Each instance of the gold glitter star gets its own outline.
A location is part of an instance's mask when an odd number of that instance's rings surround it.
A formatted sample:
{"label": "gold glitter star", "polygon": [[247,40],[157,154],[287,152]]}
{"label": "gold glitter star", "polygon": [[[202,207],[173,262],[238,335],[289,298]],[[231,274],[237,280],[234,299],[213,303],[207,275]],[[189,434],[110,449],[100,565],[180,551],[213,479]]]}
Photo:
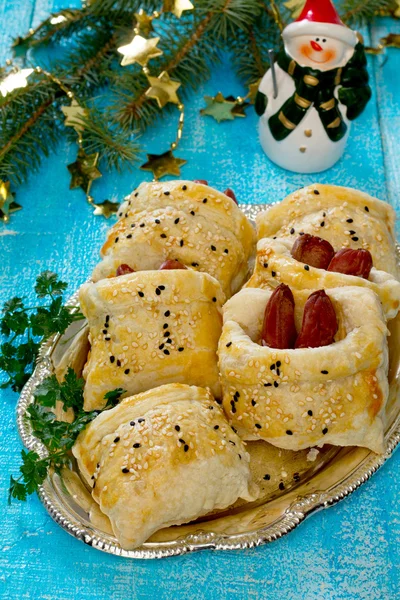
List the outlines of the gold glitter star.
{"label": "gold glitter star", "polygon": [[67,167],[72,176],[70,184],[70,190],[79,187],[87,194],[89,193],[92,183],[92,181],[102,176],[102,175],[97,166],[99,157],[99,153],[95,153],[90,155],[86,154],[83,149],[79,149],[77,159],[76,161]]}
{"label": "gold glitter star", "polygon": [[261,82],[261,78],[256,81],[248,86],[249,92],[247,96],[251,104],[254,104],[256,96],[257,93]]}
{"label": "gold glitter star", "polygon": [[170,150],[159,155],[153,154],[147,154],[148,161],[139,168],[146,171],[151,171],[153,174],[155,179],[158,179],[168,174],[179,176],[180,174],[180,167],[184,165],[188,161],[174,157],[173,152]]}
{"label": "gold glitter star", "polygon": [[146,96],[147,96],[156,100],[160,108],[162,108],[169,102],[176,104],[181,103],[175,91],[182,85],[179,81],[170,79],[169,75],[165,70],[157,77],[148,76],[148,79],[151,86],[146,92]]}
{"label": "gold glitter star", "polygon": [[101,203],[93,204],[94,210],[93,215],[99,215],[103,216],[108,219],[112,215],[117,213],[120,205],[119,203],[115,203],[108,200],[106,200]]}
{"label": "gold glitter star", "polygon": [[195,6],[188,0],[164,0],[163,5],[163,12],[172,12],[177,18],[181,17],[183,12],[188,10],[192,10]]}
{"label": "gold glitter star", "polygon": [[236,117],[246,117],[247,115],[245,111],[245,109],[251,104],[247,102],[236,102],[232,110],[232,114]]}
{"label": "gold glitter star", "polygon": [[9,222],[9,215],[21,209],[22,208],[19,204],[14,201],[14,197],[10,191],[10,181],[5,182],[0,179],[0,219],[4,222]]}
{"label": "gold glitter star", "polygon": [[137,26],[144,35],[148,36],[154,29],[152,24],[153,16],[149,15],[141,8],[138,13],[134,13],[136,20]]}
{"label": "gold glitter star", "polygon": [[84,126],[78,121],[82,117],[88,117],[88,110],[81,107],[78,102],[74,99],[69,106],[62,106],[61,109],[66,118],[65,119],[64,125],[73,127],[78,134],[84,130]]}
{"label": "gold glitter star", "polygon": [[135,35],[135,36],[130,44],[118,48],[118,52],[124,56],[121,62],[121,66],[126,66],[136,62],[143,67],[146,66],[149,60],[163,54],[161,50],[156,47],[160,39],[159,37],[147,39],[139,35]]}
{"label": "gold glitter star", "polygon": [[13,71],[6,76],[0,83],[0,92],[4,98],[8,93],[12,92],[16,89],[26,87],[28,83],[27,79],[35,69],[23,69],[19,70]]}
{"label": "gold glitter star", "polygon": [[220,91],[215,97],[205,96],[204,98],[206,102],[206,108],[200,110],[200,113],[204,116],[211,116],[218,122],[226,120],[234,120],[234,115],[231,110],[235,107],[236,102],[224,98],[224,97]]}

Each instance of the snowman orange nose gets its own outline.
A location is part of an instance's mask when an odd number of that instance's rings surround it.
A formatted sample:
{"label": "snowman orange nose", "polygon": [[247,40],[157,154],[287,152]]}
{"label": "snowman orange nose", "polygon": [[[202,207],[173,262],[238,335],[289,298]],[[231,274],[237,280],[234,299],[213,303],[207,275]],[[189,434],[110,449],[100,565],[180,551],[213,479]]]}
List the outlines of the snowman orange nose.
{"label": "snowman orange nose", "polygon": [[323,49],[318,43],[313,40],[310,43],[313,49],[313,50],[318,51],[322,51]]}

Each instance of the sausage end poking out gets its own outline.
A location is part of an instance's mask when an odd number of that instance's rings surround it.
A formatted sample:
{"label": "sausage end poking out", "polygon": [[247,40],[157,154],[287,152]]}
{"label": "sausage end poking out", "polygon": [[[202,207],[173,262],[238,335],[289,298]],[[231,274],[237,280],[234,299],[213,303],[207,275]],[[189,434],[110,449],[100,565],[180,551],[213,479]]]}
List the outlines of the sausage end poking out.
{"label": "sausage end poking out", "polygon": [[183,269],[187,269],[187,267],[180,262],[181,261],[170,259],[169,259],[160,265],[159,270],[172,270]]}
{"label": "sausage end poking out", "polygon": [[261,344],[272,348],[283,349],[294,349],[296,338],[296,331],[294,319],[294,307],[295,305],[293,295],[289,287],[284,284],[280,284],[274,291],[268,302],[265,310],[264,319],[261,337]]}
{"label": "sausage end poking out", "polygon": [[370,272],[373,265],[372,257],[369,251],[364,249],[351,249],[347,248],[338,251],[332,259],[328,267],[328,271],[339,272],[345,274],[361,277],[365,279],[369,279]]}
{"label": "sausage end poking out", "polygon": [[291,251],[292,257],[301,262],[313,267],[323,269],[327,269],[335,253],[334,249],[328,241],[316,236],[305,234],[296,239]]}
{"label": "sausage end poking out", "polygon": [[326,346],[334,342],[334,338],[338,329],[338,325],[335,310],[331,301],[324,290],[318,290],[309,296],[304,308],[302,327],[296,342],[295,348],[313,348]]}
{"label": "sausage end poking out", "polygon": [[117,277],[131,273],[135,272],[129,265],[125,264],[120,264],[122,265],[119,265],[116,271],[116,275]]}

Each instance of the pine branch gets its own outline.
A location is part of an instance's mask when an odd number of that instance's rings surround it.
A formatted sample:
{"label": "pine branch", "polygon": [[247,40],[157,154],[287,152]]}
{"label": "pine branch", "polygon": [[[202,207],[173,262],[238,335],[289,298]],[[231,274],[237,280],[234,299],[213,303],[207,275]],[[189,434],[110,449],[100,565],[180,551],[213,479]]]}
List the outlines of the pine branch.
{"label": "pine branch", "polygon": [[348,25],[358,26],[364,24],[372,19],[381,11],[388,11],[394,8],[395,2],[392,0],[346,0],[340,5],[341,16],[342,20]]}

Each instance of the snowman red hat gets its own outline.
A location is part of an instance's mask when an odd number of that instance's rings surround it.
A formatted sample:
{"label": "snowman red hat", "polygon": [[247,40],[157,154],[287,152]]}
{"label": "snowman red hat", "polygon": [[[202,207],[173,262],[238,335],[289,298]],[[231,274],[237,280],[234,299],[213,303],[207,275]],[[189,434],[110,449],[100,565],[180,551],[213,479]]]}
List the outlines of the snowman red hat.
{"label": "snowman red hat", "polygon": [[355,32],[344,25],[331,1],[332,0],[307,0],[305,5],[300,15],[296,21],[290,24],[283,30],[282,35],[285,42],[291,38],[304,35],[315,36],[324,36],[336,39],[353,47],[355,47],[358,41]]}

